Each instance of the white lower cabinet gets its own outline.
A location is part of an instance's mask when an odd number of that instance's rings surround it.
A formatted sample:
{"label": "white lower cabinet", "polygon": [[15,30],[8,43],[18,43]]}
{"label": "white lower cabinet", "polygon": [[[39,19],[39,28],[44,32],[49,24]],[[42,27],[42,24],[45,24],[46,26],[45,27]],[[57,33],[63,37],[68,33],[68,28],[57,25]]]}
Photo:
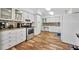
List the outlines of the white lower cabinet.
{"label": "white lower cabinet", "polygon": [[0,49],[7,49],[11,46],[9,44],[2,44]]}
{"label": "white lower cabinet", "polygon": [[26,28],[20,28],[22,29],[17,29],[5,31],[1,31],[0,34],[0,49],[7,49],[12,47],[26,40]]}

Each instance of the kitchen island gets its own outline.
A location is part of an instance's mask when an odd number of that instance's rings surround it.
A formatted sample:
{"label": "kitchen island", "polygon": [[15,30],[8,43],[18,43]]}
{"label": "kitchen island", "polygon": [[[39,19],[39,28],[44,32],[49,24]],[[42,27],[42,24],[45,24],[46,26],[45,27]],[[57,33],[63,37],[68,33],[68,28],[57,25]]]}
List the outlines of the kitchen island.
{"label": "kitchen island", "polygon": [[4,29],[0,30],[0,48],[1,50],[8,49],[26,40],[26,28],[14,28],[10,29]]}

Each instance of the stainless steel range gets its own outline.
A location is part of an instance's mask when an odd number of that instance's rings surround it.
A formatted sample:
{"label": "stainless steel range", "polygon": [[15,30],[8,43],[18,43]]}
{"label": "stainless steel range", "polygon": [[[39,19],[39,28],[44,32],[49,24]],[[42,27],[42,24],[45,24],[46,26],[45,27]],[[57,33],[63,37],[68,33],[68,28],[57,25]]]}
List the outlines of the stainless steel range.
{"label": "stainless steel range", "polygon": [[34,28],[32,27],[27,27],[26,30],[26,38],[27,40],[31,39],[34,35]]}
{"label": "stainless steel range", "polygon": [[25,24],[21,24],[21,27],[25,27],[26,29],[26,41],[30,39],[34,36],[34,27],[32,26],[32,22],[28,19],[26,19],[26,23]]}

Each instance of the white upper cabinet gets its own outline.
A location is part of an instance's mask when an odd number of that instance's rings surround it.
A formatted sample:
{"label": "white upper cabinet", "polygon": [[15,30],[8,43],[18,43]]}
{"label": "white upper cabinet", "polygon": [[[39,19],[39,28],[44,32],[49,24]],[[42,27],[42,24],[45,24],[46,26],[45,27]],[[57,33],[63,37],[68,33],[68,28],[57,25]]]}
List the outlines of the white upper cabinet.
{"label": "white upper cabinet", "polygon": [[43,28],[42,26],[43,30],[42,28],[43,31],[56,32],[61,33],[61,27],[62,17],[58,16],[55,16],[51,17],[47,17],[41,20],[43,20]]}
{"label": "white upper cabinet", "polygon": [[24,12],[23,13],[23,18],[24,20],[29,18],[28,13]]}
{"label": "white upper cabinet", "polygon": [[0,18],[7,19],[12,19],[12,8],[0,8]]}
{"label": "white upper cabinet", "polygon": [[22,11],[21,10],[15,9],[15,19],[18,20],[22,20]]}
{"label": "white upper cabinet", "polygon": [[[22,8],[0,8],[0,19],[2,20],[6,20],[19,21],[25,21],[25,19],[30,19],[32,23],[34,21],[34,17],[33,10],[31,10],[27,8],[26,9]],[[30,11],[29,12],[29,10],[30,10]]]}
{"label": "white upper cabinet", "polygon": [[0,8],[0,19],[3,20],[7,20],[18,21],[22,21],[23,19],[22,15],[22,11],[18,9],[12,8]]}
{"label": "white upper cabinet", "polygon": [[30,12],[26,13],[28,12],[23,12],[23,20],[28,19],[30,19],[32,23],[33,21],[34,23],[34,14],[28,13]]}
{"label": "white upper cabinet", "polygon": [[41,16],[37,15],[36,16],[35,23],[35,27],[34,34],[37,35],[41,32],[42,26],[42,20]]}
{"label": "white upper cabinet", "polygon": [[33,14],[29,14],[29,19],[32,21],[30,22],[34,22],[34,15]]}
{"label": "white upper cabinet", "polygon": [[60,17],[58,16],[54,16],[56,17],[47,17],[45,21],[46,22],[60,22]]}

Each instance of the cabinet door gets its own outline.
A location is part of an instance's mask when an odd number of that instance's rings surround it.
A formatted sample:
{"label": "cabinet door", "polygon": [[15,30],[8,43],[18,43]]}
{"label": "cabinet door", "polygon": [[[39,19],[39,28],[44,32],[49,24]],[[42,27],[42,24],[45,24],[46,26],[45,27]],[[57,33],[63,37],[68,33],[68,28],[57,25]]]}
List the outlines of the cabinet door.
{"label": "cabinet door", "polygon": [[20,20],[22,20],[22,14],[20,10],[15,9],[15,19]]}
{"label": "cabinet door", "polygon": [[10,48],[9,43],[9,36],[10,32],[8,31],[3,31],[5,32],[1,32],[1,36],[0,43],[0,49],[6,49]]}
{"label": "cabinet door", "polygon": [[22,37],[21,34],[21,30],[20,28],[17,32],[17,35],[16,44],[20,43],[20,42],[22,38],[20,37]]}
{"label": "cabinet door", "polygon": [[15,43],[14,43],[16,39],[16,34],[15,30],[10,31],[11,33],[9,35],[9,42],[11,47],[15,45]]}
{"label": "cabinet door", "polygon": [[54,16],[56,17],[48,17],[45,22],[60,22],[60,17],[58,16]]}
{"label": "cabinet door", "polygon": [[11,47],[16,45],[22,42],[26,39],[26,28],[22,28],[24,29],[11,30],[11,31],[0,32],[0,49],[6,49],[11,48]]}
{"label": "cabinet door", "polygon": [[56,32],[61,33],[60,28],[60,27],[53,26],[49,26],[49,31],[52,32]]}
{"label": "cabinet door", "polygon": [[12,8],[1,8],[1,18],[8,19],[12,19]]}
{"label": "cabinet door", "polygon": [[22,40],[26,40],[26,29],[24,28],[21,33],[22,39]]}
{"label": "cabinet door", "polygon": [[16,37],[15,44],[18,44],[22,42],[26,39],[26,29],[24,28],[22,29],[18,29],[16,32]]}
{"label": "cabinet door", "polygon": [[26,40],[26,29],[24,28],[25,29],[20,29],[20,32],[18,33],[19,35],[19,42],[21,42],[25,40]]}
{"label": "cabinet door", "polygon": [[17,43],[20,43],[22,39],[22,35],[23,37],[22,32],[21,30],[19,31],[18,31],[17,35],[18,33],[17,39]]}
{"label": "cabinet door", "polygon": [[4,44],[0,45],[1,48],[0,49],[3,50],[10,48],[10,45],[7,43],[6,43],[3,45]]}
{"label": "cabinet door", "polygon": [[37,19],[35,21],[36,24],[35,29],[34,33],[35,32],[34,34],[37,35],[41,32],[42,26],[42,21],[41,16],[37,15]]}
{"label": "cabinet door", "polygon": [[3,31],[5,32],[0,32],[1,37],[0,38],[1,41],[8,41],[9,39],[10,31]]}

